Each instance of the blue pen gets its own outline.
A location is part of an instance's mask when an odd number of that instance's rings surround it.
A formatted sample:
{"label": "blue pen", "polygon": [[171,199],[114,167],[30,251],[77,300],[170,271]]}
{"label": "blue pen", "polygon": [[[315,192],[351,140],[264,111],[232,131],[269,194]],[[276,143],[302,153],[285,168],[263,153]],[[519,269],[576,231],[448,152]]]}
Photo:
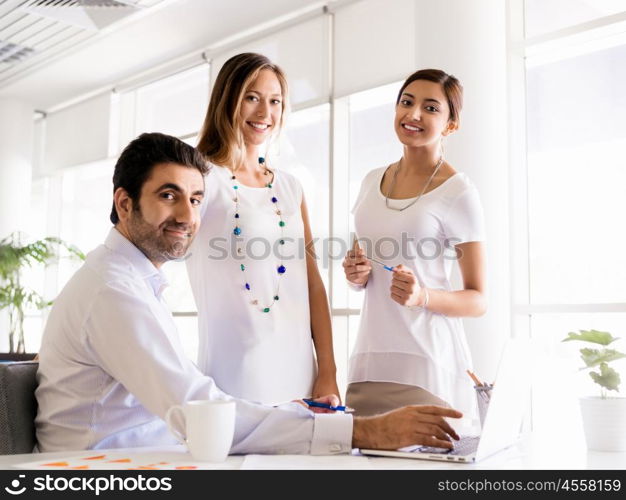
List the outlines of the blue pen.
{"label": "blue pen", "polygon": [[[385,269],[393,272],[394,268],[390,266],[388,266],[384,263],[376,259],[369,257],[366,255],[365,257],[369,260],[376,263],[380,265]],[[353,243],[353,249],[359,248],[358,243],[358,239],[355,233]]]}
{"label": "blue pen", "polygon": [[393,272],[394,268],[389,266],[388,266],[382,262],[373,258],[369,257],[366,256],[367,259],[376,263],[380,265],[385,269]]}
{"label": "blue pen", "polygon": [[333,406],[326,403],[317,402],[311,399],[302,399],[306,404],[312,407],[316,407],[329,409],[334,411],[351,412],[355,411],[352,408],[344,406]]}

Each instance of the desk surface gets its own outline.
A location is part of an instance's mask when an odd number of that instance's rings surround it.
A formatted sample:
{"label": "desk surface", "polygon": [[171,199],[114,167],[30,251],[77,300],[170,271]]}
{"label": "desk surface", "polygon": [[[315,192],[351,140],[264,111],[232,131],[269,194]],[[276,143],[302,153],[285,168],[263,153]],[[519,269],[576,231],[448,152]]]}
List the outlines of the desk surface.
{"label": "desk surface", "polygon": [[[367,457],[356,454],[328,456],[263,455],[229,456],[226,462],[219,464],[210,464],[194,461],[183,446],[179,446],[69,452],[59,452],[0,456],[0,469],[16,469],[21,464],[45,461],[53,461],[107,454],[112,459],[127,456],[142,461],[146,464],[162,462],[178,463],[199,468],[224,469],[562,469],[626,469],[626,453],[616,453],[588,451],[582,441],[568,441],[560,437],[551,436],[550,441],[534,436],[527,436],[516,445],[476,464],[449,463],[396,458],[376,457]],[[127,463],[116,463],[107,467],[119,469],[129,468]]]}

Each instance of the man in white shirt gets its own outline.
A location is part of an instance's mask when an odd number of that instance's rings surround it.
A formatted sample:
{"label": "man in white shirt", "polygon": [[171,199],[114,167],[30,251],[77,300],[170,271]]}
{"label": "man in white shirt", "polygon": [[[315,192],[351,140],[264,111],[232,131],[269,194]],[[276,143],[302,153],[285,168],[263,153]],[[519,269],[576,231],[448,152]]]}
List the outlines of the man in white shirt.
{"label": "man in white shirt", "polygon": [[[55,301],[43,335],[36,395],[39,407],[36,422],[39,451],[94,449],[172,444],[176,443],[162,419],[169,408],[189,400],[212,399],[232,399],[218,388],[210,377],[203,375],[185,355],[171,315],[161,298],[166,281],[160,269],[164,262],[183,257],[198,228],[200,205],[203,197],[206,163],[196,150],[175,138],[161,134],[143,134],[128,145],[117,162],[113,178],[114,196],[111,220],[114,225],[104,243],[89,254],[84,264],[68,283]],[[451,447],[450,437],[459,438],[443,417],[461,417],[455,410],[431,406],[407,407],[379,416],[353,419],[350,415],[314,413],[298,402],[271,407],[236,399],[236,428],[231,453],[255,453],[328,454],[349,452],[354,447],[393,449],[414,444]],[[335,395],[321,399],[334,405],[338,402]]]}

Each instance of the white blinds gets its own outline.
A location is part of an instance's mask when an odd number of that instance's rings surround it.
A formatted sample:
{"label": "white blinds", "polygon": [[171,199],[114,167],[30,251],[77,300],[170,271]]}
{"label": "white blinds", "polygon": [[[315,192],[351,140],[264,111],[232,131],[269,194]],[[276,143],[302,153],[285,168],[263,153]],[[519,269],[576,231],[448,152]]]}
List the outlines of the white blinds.
{"label": "white blinds", "polygon": [[212,58],[212,83],[216,77],[224,62],[234,55],[243,52],[257,52],[267,56],[285,71],[290,87],[290,99],[292,106],[311,105],[328,101],[329,96],[328,45],[328,16],[322,16],[285,29],[267,37],[256,40],[219,54]]}
{"label": "white blinds", "polygon": [[[416,20],[415,0],[368,0],[341,7],[335,14],[335,96],[339,97],[392,82],[402,80],[415,70],[416,38],[415,28]],[[446,22],[440,19],[435,22]]]}
{"label": "white blinds", "polygon": [[51,172],[57,169],[104,159],[108,157],[109,135],[109,128],[111,112],[111,95],[106,93],[51,114],[46,117],[46,137],[44,153],[43,168],[46,172]]}

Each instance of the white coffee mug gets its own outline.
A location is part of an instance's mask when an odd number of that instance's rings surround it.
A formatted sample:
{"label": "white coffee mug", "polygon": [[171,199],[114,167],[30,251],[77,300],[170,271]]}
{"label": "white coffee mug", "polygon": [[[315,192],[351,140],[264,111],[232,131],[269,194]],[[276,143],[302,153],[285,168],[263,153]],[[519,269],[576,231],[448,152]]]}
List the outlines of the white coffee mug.
{"label": "white coffee mug", "polygon": [[[216,462],[223,462],[227,457],[232,444],[235,424],[235,401],[217,400],[213,401],[205,400],[187,401],[183,406],[177,405],[169,408],[165,416],[165,420],[171,433],[182,443],[186,444],[193,458],[199,461]],[[174,428],[171,421],[173,413],[179,411],[183,414],[184,430],[184,436]]]}

